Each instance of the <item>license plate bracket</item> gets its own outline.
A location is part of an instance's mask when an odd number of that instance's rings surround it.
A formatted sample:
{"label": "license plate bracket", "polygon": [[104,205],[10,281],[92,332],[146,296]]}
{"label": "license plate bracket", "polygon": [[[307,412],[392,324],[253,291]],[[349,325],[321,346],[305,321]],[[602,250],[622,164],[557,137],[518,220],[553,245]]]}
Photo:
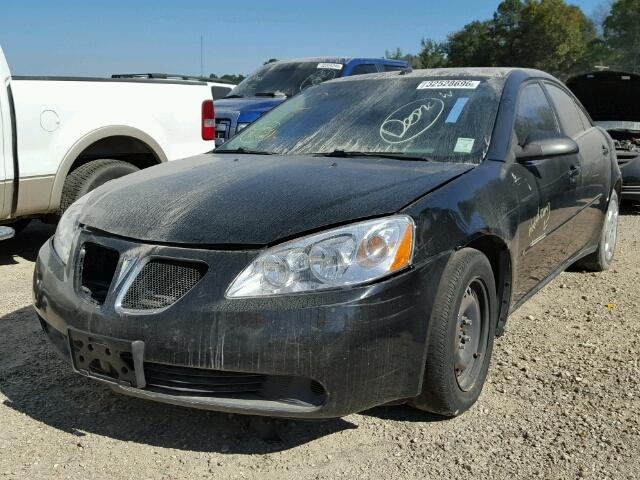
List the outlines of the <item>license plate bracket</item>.
{"label": "license plate bracket", "polygon": [[76,372],[89,377],[128,387],[141,388],[146,387],[143,364],[144,358],[144,341],[130,341],[98,335],[69,328],[68,335],[73,367]]}

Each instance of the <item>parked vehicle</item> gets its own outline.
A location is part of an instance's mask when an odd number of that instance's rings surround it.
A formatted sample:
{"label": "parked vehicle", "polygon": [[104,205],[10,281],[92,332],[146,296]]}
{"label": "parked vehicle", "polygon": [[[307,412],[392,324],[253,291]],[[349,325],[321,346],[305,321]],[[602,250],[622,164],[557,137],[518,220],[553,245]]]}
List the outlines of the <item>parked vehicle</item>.
{"label": "parked vehicle", "polygon": [[55,236],[40,250],[34,277],[35,307],[50,340],[79,372],[133,396],[198,408],[275,416],[315,418],[340,416],[390,402],[404,402],[444,416],[457,416],[475,403],[485,382],[495,335],[504,331],[506,317],[573,262],[595,271],[608,269],[614,257],[621,177],[608,134],[575,111],[582,107],[558,80],[540,71],[513,69],[445,69],[368,75],[340,79],[309,88],[264,116],[214,153],[150,169],[112,182],[79,200],[64,214]]}
{"label": "parked vehicle", "polygon": [[194,76],[177,74],[155,73],[143,73],[141,74],[116,74],[112,75],[112,78],[145,78],[171,80],[180,80],[202,82],[206,83],[211,90],[213,100],[221,99],[227,96],[236,85],[229,81],[217,78],[213,79],[209,77]]}
{"label": "parked vehicle", "polygon": [[600,71],[573,77],[567,81],[567,85],[582,103],[596,124],[606,129],[613,139],[621,172],[623,177],[623,184],[621,194],[623,200],[640,201],[640,75],[623,72],[609,71]]}
{"label": "parked vehicle", "polygon": [[[107,181],[156,164],[212,151],[214,147],[213,103],[209,88],[202,82],[176,80],[43,77],[11,77],[4,55],[0,49],[0,170],[0,224],[18,230],[26,225],[25,219],[59,213],[84,194]],[[10,236],[12,230],[4,228],[0,238]]]}
{"label": "parked vehicle", "polygon": [[294,95],[309,87],[335,78],[386,71],[398,71],[409,68],[409,64],[403,61],[375,58],[318,57],[273,62],[265,65],[244,80],[223,99],[216,101],[216,146],[221,145],[261,116]]}

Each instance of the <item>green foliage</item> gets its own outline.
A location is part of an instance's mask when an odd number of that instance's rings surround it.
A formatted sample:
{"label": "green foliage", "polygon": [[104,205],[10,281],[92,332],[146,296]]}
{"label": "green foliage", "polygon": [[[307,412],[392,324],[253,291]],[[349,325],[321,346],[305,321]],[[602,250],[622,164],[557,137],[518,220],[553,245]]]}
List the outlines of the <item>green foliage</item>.
{"label": "green foliage", "polygon": [[231,82],[235,84],[238,84],[247,77],[241,74],[227,74],[220,76],[215,75],[217,74],[211,74],[210,73],[209,78],[214,80],[217,79],[226,80]]}
{"label": "green foliage", "polygon": [[[581,69],[589,69],[607,57],[609,46],[598,37],[593,22],[587,18],[579,7],[567,4],[566,0],[504,0],[498,6],[492,18],[488,20],[471,22],[458,31],[449,35],[446,42],[440,43],[428,39],[421,42],[421,50],[418,56],[422,68],[474,66],[515,66],[541,69],[562,77]],[[634,11],[637,15],[635,23],[636,29],[631,35],[638,46],[640,18],[640,6]],[[640,0],[618,0],[613,8],[620,3],[640,5]],[[640,48],[635,48],[635,61],[640,63]],[[615,22],[611,21],[611,32],[621,31],[612,26]],[[398,48],[392,55],[403,55]]]}
{"label": "green foliage", "polygon": [[604,40],[611,53],[611,57],[610,62],[617,64],[628,70],[637,71],[640,69],[640,0],[617,0],[612,5],[610,14],[606,18],[603,23]]}

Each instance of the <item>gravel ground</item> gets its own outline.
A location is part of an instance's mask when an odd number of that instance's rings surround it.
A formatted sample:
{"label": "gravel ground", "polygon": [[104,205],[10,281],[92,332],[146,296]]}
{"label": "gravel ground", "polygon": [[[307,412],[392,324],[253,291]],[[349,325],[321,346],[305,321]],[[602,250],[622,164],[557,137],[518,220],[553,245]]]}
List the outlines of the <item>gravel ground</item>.
{"label": "gravel ground", "polygon": [[37,248],[52,232],[51,228],[37,223],[16,239],[0,245],[0,478],[225,478],[298,479],[307,478],[465,478],[640,479],[640,400],[640,324],[639,320],[640,286],[640,212],[627,209],[621,219],[621,238],[614,269],[603,274],[565,272],[511,317],[505,335],[497,340],[488,383],[477,405],[457,419],[444,420],[404,407],[382,407],[340,419],[323,422],[278,421],[189,410],[123,397],[96,383],[76,376],[46,343],[31,308],[30,282]]}

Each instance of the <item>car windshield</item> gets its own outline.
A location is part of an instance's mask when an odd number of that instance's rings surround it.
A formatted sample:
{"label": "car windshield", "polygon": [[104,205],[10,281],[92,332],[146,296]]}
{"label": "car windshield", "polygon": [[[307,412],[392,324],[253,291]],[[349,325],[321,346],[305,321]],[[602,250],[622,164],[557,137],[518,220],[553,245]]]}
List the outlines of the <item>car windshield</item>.
{"label": "car windshield", "polygon": [[504,81],[504,78],[429,78],[414,76],[354,77],[316,86],[289,100],[267,114],[225,144],[216,152],[233,151],[288,155],[340,155],[356,154],[367,155],[384,154],[415,159],[477,163],[482,161],[489,145]]}
{"label": "car windshield", "polygon": [[270,96],[283,95],[292,96],[307,88],[341,76],[343,65],[339,63],[321,62],[275,62],[264,66],[244,80],[229,93],[228,97],[252,97],[261,95]]}

